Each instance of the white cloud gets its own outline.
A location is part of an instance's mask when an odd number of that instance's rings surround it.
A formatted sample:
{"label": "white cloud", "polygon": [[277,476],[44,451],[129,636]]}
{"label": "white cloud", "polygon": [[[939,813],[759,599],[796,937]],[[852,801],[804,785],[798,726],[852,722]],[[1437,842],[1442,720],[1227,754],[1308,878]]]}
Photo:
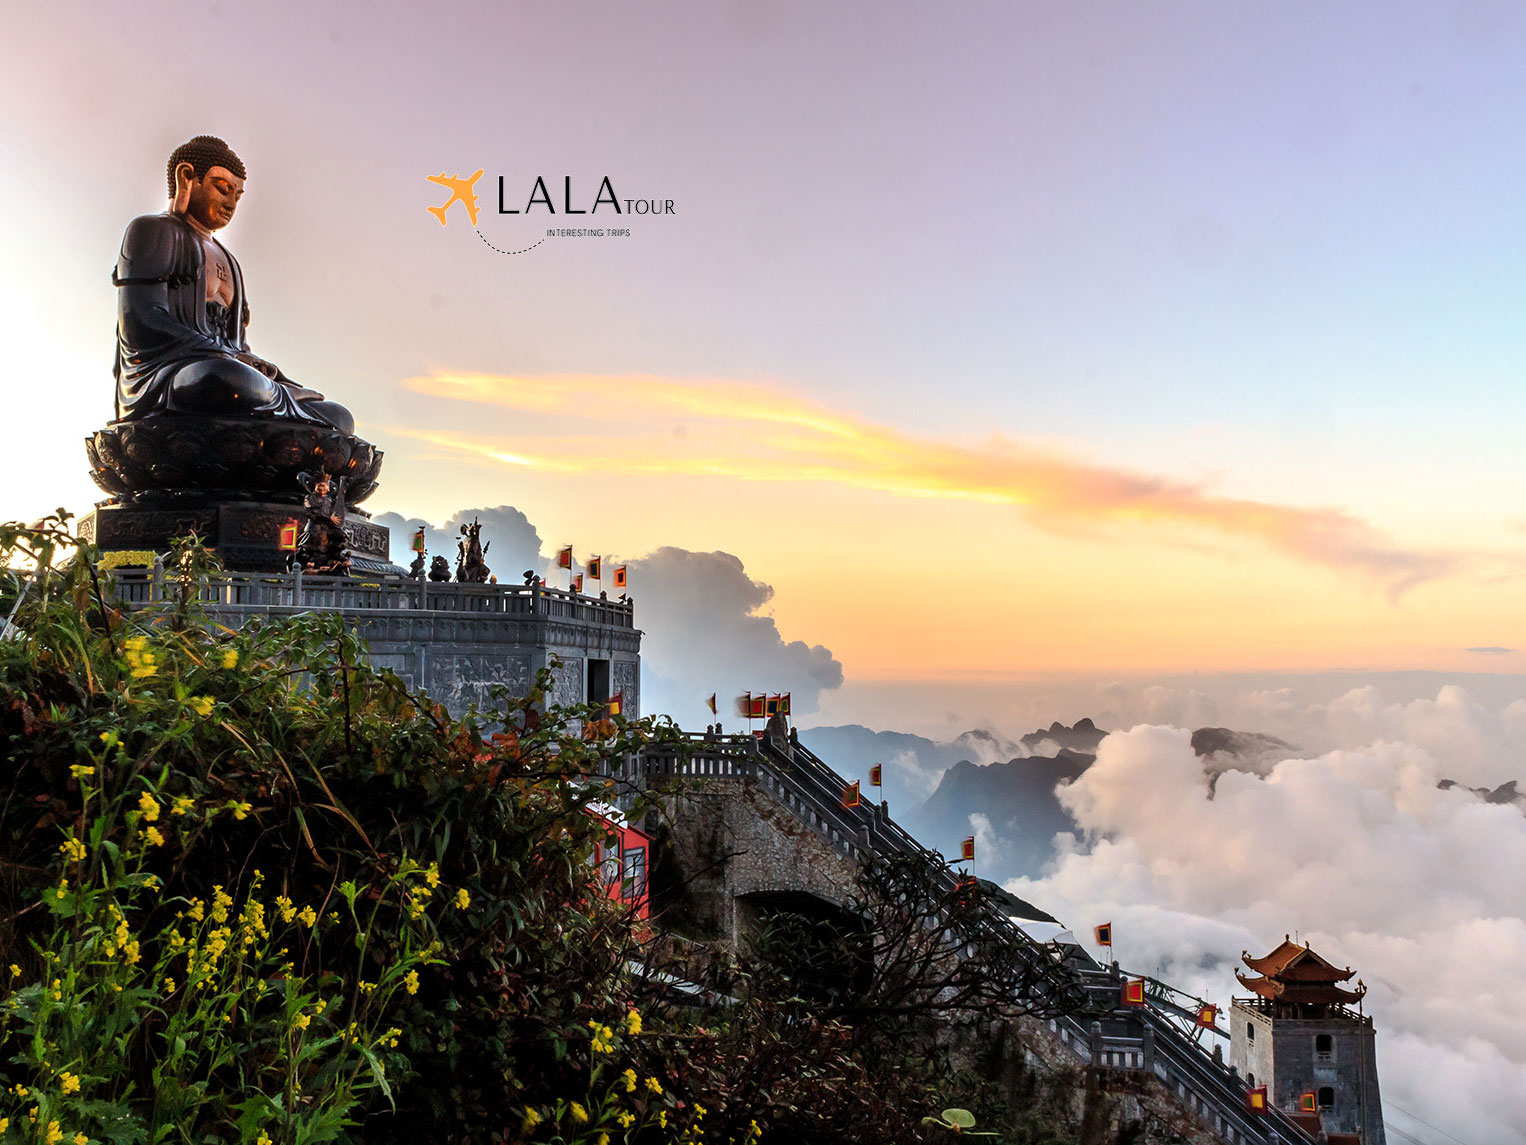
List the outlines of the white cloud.
{"label": "white cloud", "polygon": [[[1492,711],[1472,701],[1460,687],[1442,687],[1433,699],[1387,703],[1375,688],[1355,688],[1327,703],[1302,705],[1281,691],[1252,694],[1234,712],[1258,711],[1271,722],[1258,728],[1319,749],[1279,760],[1262,773],[1223,771],[1212,790],[1185,728],[1143,725],[1104,739],[1095,765],[1059,795],[1087,834],[1085,842],[1062,845],[1044,878],[1014,880],[1008,886],[1086,934],[1096,922],[1113,921],[1118,960],[1223,1003],[1236,985],[1230,972],[1242,949],[1261,954],[1294,931],[1332,961],[1351,965],[1370,987],[1365,1006],[1376,1020],[1384,1103],[1410,1112],[1473,1145],[1526,1139],[1526,992],[1519,987],[1526,961],[1526,818],[1514,804],[1489,804],[1465,789],[1438,790],[1439,778],[1489,786],[1521,775],[1519,748],[1526,704]],[[1395,1111],[1389,1119],[1413,1132],[1417,1124]],[[1158,706],[1171,698],[1157,694],[1144,701]]]}

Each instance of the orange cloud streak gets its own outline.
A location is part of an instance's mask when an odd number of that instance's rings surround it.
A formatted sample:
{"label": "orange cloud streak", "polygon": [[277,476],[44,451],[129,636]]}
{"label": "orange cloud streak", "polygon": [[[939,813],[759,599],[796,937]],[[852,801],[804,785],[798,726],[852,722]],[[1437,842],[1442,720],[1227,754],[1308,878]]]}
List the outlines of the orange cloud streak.
{"label": "orange cloud streak", "polygon": [[[582,424],[583,432],[569,435],[521,434],[484,439],[399,428],[393,432],[500,462],[559,471],[667,475],[709,475],[761,481],[821,481],[919,498],[956,498],[1021,507],[1037,524],[1054,530],[1121,523],[1176,525],[1258,540],[1294,558],[1371,575],[1397,592],[1451,570],[1456,557],[1399,548],[1365,522],[1340,510],[1306,508],[1212,495],[1200,485],[1091,464],[994,436],[983,444],[963,444],[919,438],[823,408],[781,391],[734,381],[685,382],[642,376],[436,374],[405,381],[406,387],[430,397],[500,407]],[[705,425],[676,443],[669,428],[675,418]]]}

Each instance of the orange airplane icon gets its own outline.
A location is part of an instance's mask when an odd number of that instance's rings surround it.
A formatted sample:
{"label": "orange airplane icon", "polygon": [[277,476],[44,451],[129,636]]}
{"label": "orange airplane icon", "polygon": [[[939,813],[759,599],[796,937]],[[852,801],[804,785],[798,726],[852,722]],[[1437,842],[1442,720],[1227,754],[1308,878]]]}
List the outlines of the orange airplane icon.
{"label": "orange airplane icon", "polygon": [[458,201],[464,204],[474,227],[478,218],[478,208],[477,197],[474,191],[474,184],[485,172],[480,168],[475,174],[464,180],[456,176],[448,176],[443,172],[438,176],[428,176],[427,180],[452,190],[452,196],[442,207],[429,206],[425,209],[437,217],[442,226],[446,225],[446,212],[451,205]]}

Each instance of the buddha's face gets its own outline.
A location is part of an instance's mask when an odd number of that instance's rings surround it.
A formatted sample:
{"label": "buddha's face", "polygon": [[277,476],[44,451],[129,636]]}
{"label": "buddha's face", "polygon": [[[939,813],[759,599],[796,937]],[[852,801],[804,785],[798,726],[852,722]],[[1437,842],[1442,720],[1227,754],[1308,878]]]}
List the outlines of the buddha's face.
{"label": "buddha's face", "polygon": [[186,211],[189,216],[207,230],[214,231],[227,225],[234,215],[238,202],[244,192],[244,180],[221,166],[212,166],[201,179],[196,179],[189,163],[180,165],[190,178],[190,196]]}

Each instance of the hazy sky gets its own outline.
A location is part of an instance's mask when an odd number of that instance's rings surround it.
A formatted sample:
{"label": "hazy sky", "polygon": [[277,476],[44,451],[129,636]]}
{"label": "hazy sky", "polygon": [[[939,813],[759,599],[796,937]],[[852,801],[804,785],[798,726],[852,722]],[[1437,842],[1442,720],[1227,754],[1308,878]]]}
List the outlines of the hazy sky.
{"label": "hazy sky", "polygon": [[[197,132],[223,135],[249,166],[247,197],[224,237],[246,273],[253,349],[356,411],[360,432],[388,452],[374,509],[437,523],[476,505],[545,545],[632,562],[637,607],[664,621],[647,667],[690,700],[729,685],[821,691],[819,718],[952,733],[997,716],[1015,733],[1052,718],[1264,723],[1284,708],[1346,711],[1365,680],[1385,672],[1392,711],[1425,715],[1470,671],[1467,694],[1518,717],[1526,605],[1526,321],[1526,10],[1514,3],[1123,1],[1112,3],[236,4],[206,4],[5,4],[0,131],[0,331],[7,402],[0,517],[91,507],[82,438],[112,416],[113,259],[128,219],[164,208],[164,163],[172,147]],[[1081,805],[1096,839],[1043,883],[1079,927],[1131,893],[1164,911],[1201,909],[1165,874],[1196,862],[1101,798],[1168,764],[1196,784],[1183,744],[1147,729],[1124,741]],[[1467,1067],[1504,1094],[1526,1063],[1526,1018],[1518,1005],[1476,1058],[1440,1055],[1450,1027],[1388,1024],[1386,1096],[1474,1145],[1518,1112],[1502,1098],[1464,1118],[1425,1071]],[[1400,805],[1374,774],[1460,775],[1454,736],[1424,738],[1396,717],[1335,746],[1365,753],[1311,764],[1339,807],[1397,809],[1371,832],[1474,813],[1461,794]],[[1477,873],[1480,924],[1509,932],[1481,974],[1526,958],[1519,899],[1491,867],[1442,857],[1416,900],[1440,905]],[[1299,926],[1324,927],[1332,956],[1423,980],[1336,918],[1300,922],[1298,899],[1222,922],[1227,952]],[[425,210],[447,196],[425,176],[483,171],[478,236],[456,205],[443,226]],[[605,176],[620,199],[673,200],[671,216],[564,215],[563,193],[589,208]],[[498,214],[497,177],[512,208],[544,177],[558,213]],[[1215,806],[1188,800],[1181,839],[1214,839]],[[545,237],[564,225],[629,228],[628,237]],[[1522,827],[1496,807],[1489,825],[1519,845]],[[680,679],[685,650],[699,648],[705,671]],[[1351,887],[1390,877],[1376,861]],[[1522,757],[1509,745],[1494,783]]]}
{"label": "hazy sky", "polygon": [[[709,2],[659,5],[8,5],[0,205],[9,222],[0,291],[11,437],[0,457],[0,513],[16,517],[93,502],[80,439],[111,416],[112,260],[128,218],[162,208],[165,155],[191,133],[222,134],[249,165],[248,195],[225,237],[246,271],[254,349],[356,411],[361,431],[389,454],[374,508],[439,521],[467,505],[516,505],[551,545],[631,559],[663,545],[735,554],[768,585],[781,635],[831,648],[850,682],[1001,673],[1384,669],[1521,671],[1518,638],[1526,591],[1526,511],[1521,508],[1526,275],[1524,17],[1513,3],[818,5]],[[565,179],[586,208],[606,175],[620,198],[673,200],[672,216],[592,216],[630,236],[539,239],[562,215]],[[447,197],[424,176],[483,170],[478,238],[457,205],[443,228],[425,209]],[[558,213],[498,214],[496,178],[514,207],[545,177]]]}

